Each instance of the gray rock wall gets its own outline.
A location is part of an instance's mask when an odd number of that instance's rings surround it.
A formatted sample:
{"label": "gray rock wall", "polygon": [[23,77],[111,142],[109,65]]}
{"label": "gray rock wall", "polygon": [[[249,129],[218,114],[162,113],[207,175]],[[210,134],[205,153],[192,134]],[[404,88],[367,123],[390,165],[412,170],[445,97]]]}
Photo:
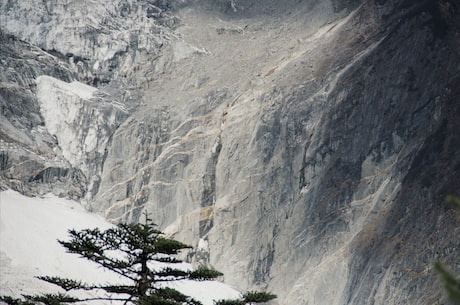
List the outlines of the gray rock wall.
{"label": "gray rock wall", "polygon": [[[2,82],[1,178],[3,185],[19,189],[30,195],[52,192],[84,199],[86,206],[113,221],[137,222],[147,210],[163,231],[200,249],[187,255],[192,261],[209,264],[224,272],[226,282],[240,289],[266,288],[278,295],[277,304],[448,304],[430,264],[438,258],[450,263],[458,273],[459,226],[454,213],[443,203],[446,194],[459,194],[459,98],[460,78],[458,5],[452,1],[367,1],[234,1],[112,2],[98,1],[84,7],[72,2],[64,4],[49,2],[40,10],[31,10],[27,1],[11,6],[2,3],[2,31],[18,38],[2,37],[2,60],[8,63]],[[84,97],[56,79],[68,82],[79,81],[91,86]],[[45,111],[49,105],[79,113],[71,119]],[[31,69],[17,64],[17,57],[30,62]],[[26,17],[29,27],[19,24]],[[51,65],[40,58],[51,58]]]}
{"label": "gray rock wall", "polygon": [[2,110],[0,116],[0,150],[1,168],[0,175],[2,188],[9,187],[29,195],[35,195],[49,192],[74,198],[81,198],[86,192],[86,178],[79,170],[74,168],[63,158],[59,158],[59,147],[56,139],[46,129],[35,92],[36,87],[35,78],[42,74],[47,74],[68,81],[75,75],[52,56],[41,50],[4,33],[0,33],[0,59],[2,63],[1,67],[0,104]]}

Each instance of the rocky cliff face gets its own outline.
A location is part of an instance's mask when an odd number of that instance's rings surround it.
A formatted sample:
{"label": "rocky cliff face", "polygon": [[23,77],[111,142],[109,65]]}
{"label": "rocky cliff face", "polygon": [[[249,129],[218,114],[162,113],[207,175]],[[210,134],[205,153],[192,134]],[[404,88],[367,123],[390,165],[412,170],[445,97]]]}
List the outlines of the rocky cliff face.
{"label": "rocky cliff face", "polygon": [[161,228],[178,239],[199,246],[190,259],[213,265],[225,273],[225,280],[240,289],[266,287],[278,295],[278,304],[433,304],[446,303],[430,263],[437,258],[449,262],[458,272],[459,227],[455,215],[444,203],[445,194],[459,194],[460,184],[460,108],[460,49],[459,4],[454,1],[256,1],[202,1],[47,1],[37,4],[32,1],[8,1],[0,6],[2,80],[0,95],[2,108],[0,153],[2,185],[33,196],[50,191],[62,196],[80,198],[86,206],[113,221],[139,221],[144,210],[150,211]]}

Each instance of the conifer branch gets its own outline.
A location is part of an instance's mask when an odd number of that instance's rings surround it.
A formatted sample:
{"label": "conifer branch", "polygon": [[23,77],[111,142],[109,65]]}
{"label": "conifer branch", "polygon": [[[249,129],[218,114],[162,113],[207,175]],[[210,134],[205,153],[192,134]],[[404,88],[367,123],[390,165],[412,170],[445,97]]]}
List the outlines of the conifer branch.
{"label": "conifer branch", "polygon": [[[165,283],[186,279],[196,281],[215,279],[223,274],[218,271],[203,267],[191,271],[170,267],[183,261],[171,256],[183,249],[191,248],[190,246],[175,240],[163,237],[163,233],[154,228],[150,218],[146,214],[146,224],[121,224],[103,231],[98,229],[68,230],[70,241],[57,241],[70,253],[77,254],[86,259],[96,263],[100,266],[113,272],[128,280],[129,284],[88,284],[81,281],[53,276],[40,276],[39,279],[55,285],[67,292],[79,290],[106,292],[109,296],[81,298],[62,293],[33,296],[24,296],[25,300],[8,297],[0,297],[0,301],[3,301],[10,305],[33,305],[37,304],[56,305],[97,301],[121,301],[125,305],[131,304],[136,305],[201,305],[200,302],[173,289],[164,287]],[[152,267],[151,262],[158,262],[167,266],[163,268]]]}

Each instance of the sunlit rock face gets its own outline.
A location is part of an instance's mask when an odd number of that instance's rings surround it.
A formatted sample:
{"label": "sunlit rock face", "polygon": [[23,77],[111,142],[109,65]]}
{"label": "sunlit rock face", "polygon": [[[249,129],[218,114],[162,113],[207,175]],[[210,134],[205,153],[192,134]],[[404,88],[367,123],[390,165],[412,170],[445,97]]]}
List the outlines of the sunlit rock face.
{"label": "sunlit rock face", "polygon": [[452,1],[413,3],[409,1],[219,1],[49,1],[37,4],[32,1],[9,1],[0,5],[2,79],[0,95],[2,108],[0,153],[2,185],[33,195],[49,192],[80,199],[87,207],[115,222],[141,221],[146,210],[159,226],[169,234],[199,248],[189,259],[212,265],[225,273],[225,281],[241,289],[267,288],[278,295],[277,304],[447,304],[430,263],[439,258],[450,263],[458,272],[459,226],[455,216],[443,199],[448,194],[459,194],[460,143],[459,108],[460,68],[459,7]]}

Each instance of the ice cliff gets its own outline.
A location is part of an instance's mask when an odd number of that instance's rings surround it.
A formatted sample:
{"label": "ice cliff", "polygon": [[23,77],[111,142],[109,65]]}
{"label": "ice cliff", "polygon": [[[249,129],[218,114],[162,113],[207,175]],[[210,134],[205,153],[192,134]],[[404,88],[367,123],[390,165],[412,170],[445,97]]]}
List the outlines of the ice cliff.
{"label": "ice cliff", "polygon": [[436,258],[448,262],[459,273],[459,222],[444,201],[446,194],[460,195],[460,4],[453,0],[403,1],[390,0],[266,1],[245,0],[108,1],[20,1],[0,1],[0,106],[0,175],[2,186],[33,196],[50,192],[60,196],[81,200],[85,206],[112,221],[137,221],[144,210],[150,211],[161,228],[181,240],[199,246],[191,259],[208,263],[225,273],[225,281],[240,289],[267,288],[278,295],[277,304],[447,304],[431,264]]}

